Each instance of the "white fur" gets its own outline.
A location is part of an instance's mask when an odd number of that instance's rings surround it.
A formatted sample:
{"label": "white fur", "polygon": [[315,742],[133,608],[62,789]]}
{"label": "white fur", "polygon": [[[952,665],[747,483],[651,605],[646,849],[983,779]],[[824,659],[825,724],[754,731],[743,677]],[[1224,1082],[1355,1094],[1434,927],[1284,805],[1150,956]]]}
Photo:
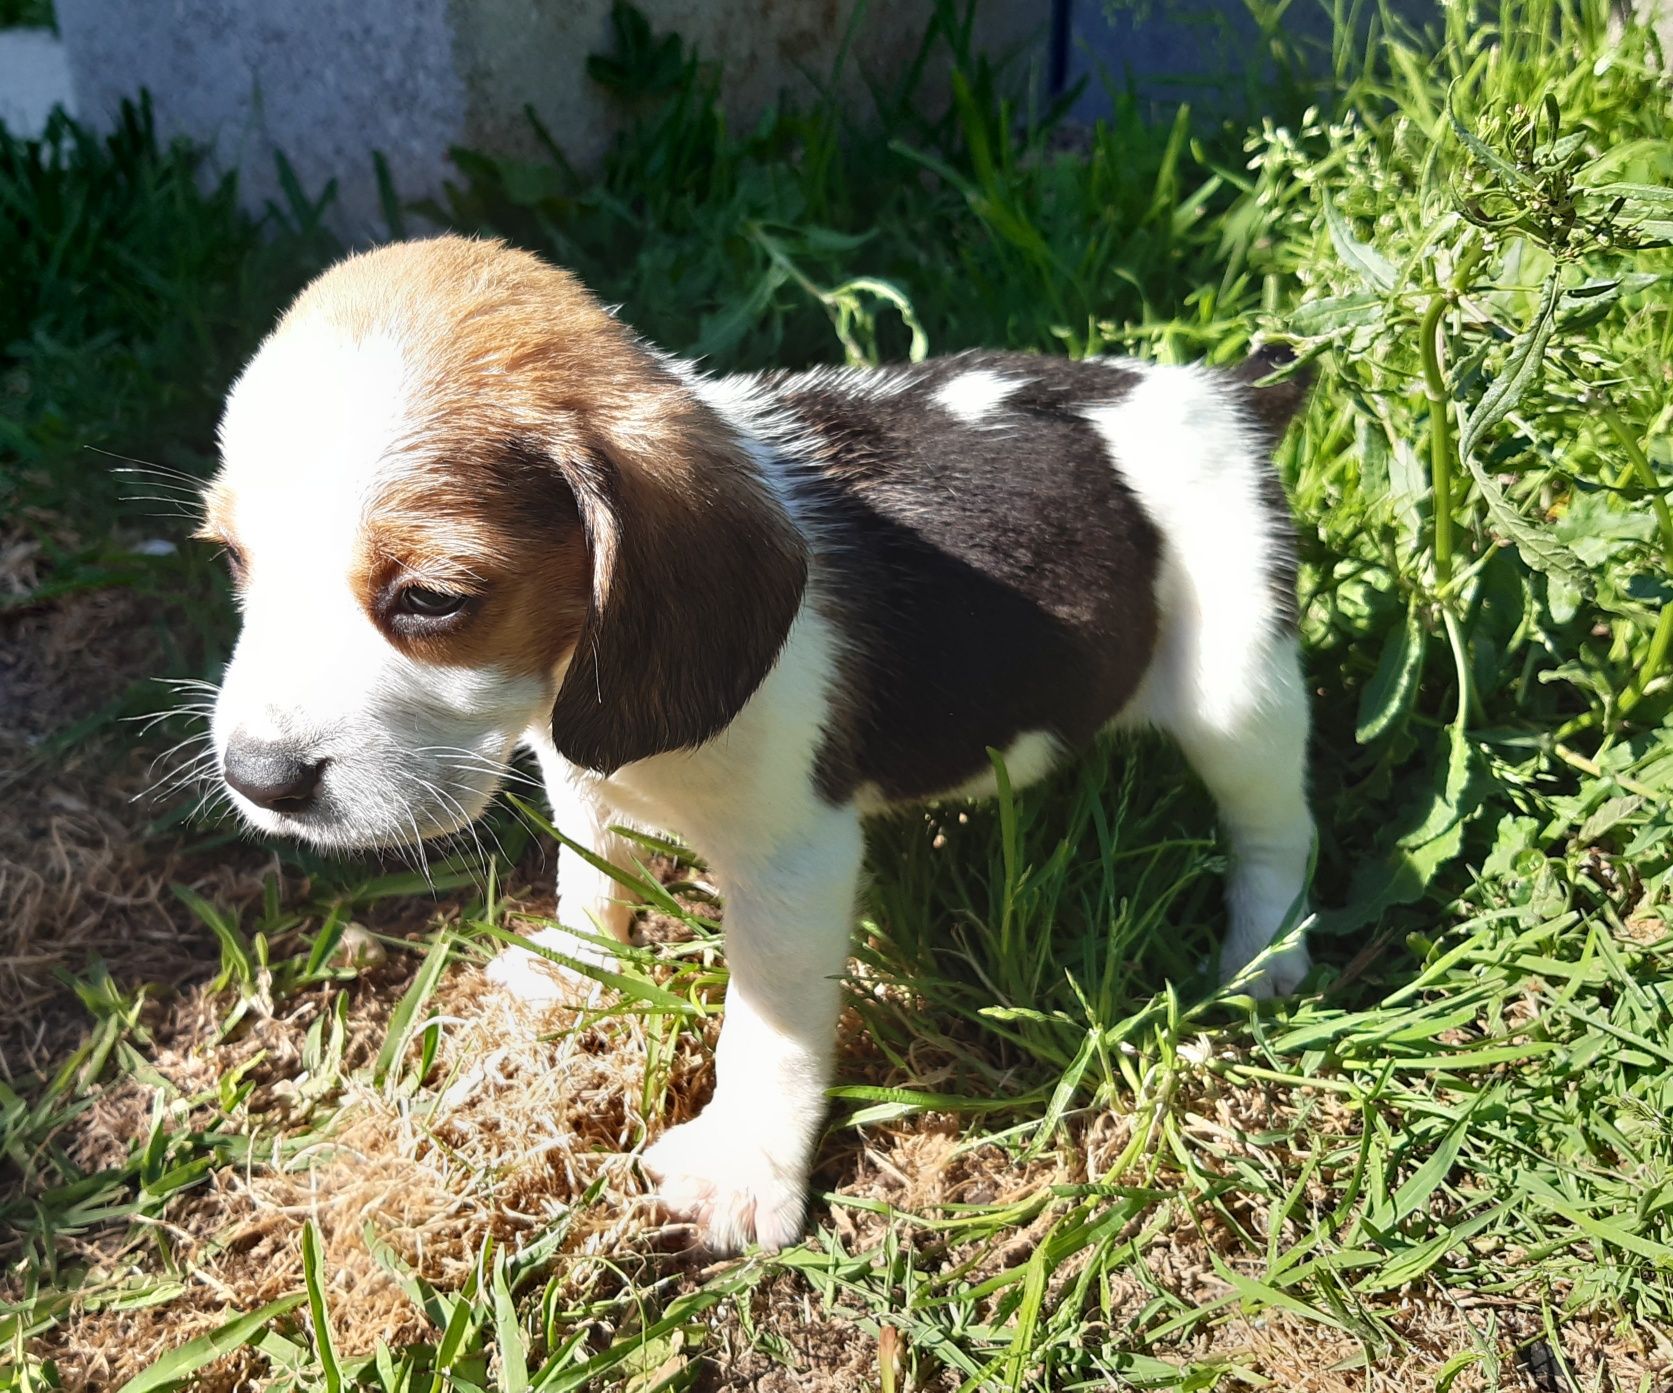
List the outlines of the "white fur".
{"label": "white fur", "polygon": [[[1122,721],[1152,723],[1173,735],[1215,798],[1231,844],[1233,863],[1227,894],[1231,928],[1222,955],[1222,973],[1229,981],[1258,956],[1300,907],[1315,834],[1304,787],[1308,720],[1296,638],[1276,623],[1269,569],[1276,541],[1263,533],[1259,473],[1269,467],[1255,435],[1214,376],[1192,367],[1149,367],[1128,396],[1086,413],[1104,436],[1116,466],[1162,535],[1159,644],[1145,681]],[[1295,988],[1311,964],[1298,935],[1250,976],[1248,988],[1259,996]]]}
{"label": "white fur", "polygon": [[[519,737],[537,753],[559,827],[618,866],[632,850],[609,827],[623,820],[677,831],[708,858],[725,893],[730,978],[713,1101],[699,1118],[668,1131],[643,1157],[670,1208],[689,1215],[716,1248],[790,1243],[800,1232],[806,1185],[825,1104],[863,851],[862,817],[882,804],[873,789],[836,808],[817,795],[813,767],[840,672],[839,638],[814,604],[805,602],[775,667],[722,734],[700,747],[631,763],[603,778],[559,757],[547,727],[554,685],[491,672],[432,669],[400,657],[362,613],[345,580],[366,497],[384,469],[399,468],[409,382],[399,344],[377,339],[354,345],[322,329],[270,343],[233,392],[223,431],[226,466],[251,564],[244,628],[214,720],[218,751],[234,729],[296,738],[329,755],[323,812],[300,819],[243,806],[255,825],[335,844],[386,842],[456,826],[480,810],[496,783],[492,770]],[[1227,974],[1255,959],[1301,900],[1312,832],[1303,789],[1306,712],[1294,641],[1274,623],[1256,472],[1268,466],[1230,396],[1207,373],[1154,367],[1116,404],[1088,410],[1120,471],[1163,537],[1159,651],[1125,720],[1159,725],[1176,736],[1220,803],[1233,851]],[[558,927],[540,937],[564,952],[597,959],[597,950],[560,926],[626,939],[633,907],[611,878],[566,847],[559,855]],[[782,501],[795,495],[774,472],[785,451],[769,402],[754,379],[706,380],[684,366],[680,374],[740,430]],[[940,389],[938,404],[967,425],[992,420],[1018,382],[972,369]],[[499,958],[489,974],[506,989],[540,1002],[559,994],[555,979],[529,953]],[[1004,754],[1017,787],[1045,774],[1061,753],[1048,734],[1024,732]],[[1274,956],[1248,983],[1257,993],[1295,984],[1308,961],[1299,941]],[[831,386],[881,396],[901,379],[831,371]],[[977,797],[994,789],[986,772],[947,794]]]}
{"label": "white fur", "polygon": [[[774,670],[723,734],[703,747],[638,761],[605,778],[574,770],[543,752],[542,763],[561,780],[554,801],[582,798],[596,805],[584,817],[595,826],[611,812],[645,824],[677,828],[714,868],[726,899],[727,956],[731,974],[713,1098],[701,1117],[668,1132],[644,1156],[669,1207],[694,1217],[706,1242],[730,1250],[753,1240],[779,1247],[799,1234],[807,1179],[830,1080],[841,985],[855,910],[863,847],[860,811],[852,805],[833,809],[815,793],[813,770],[838,649],[829,625],[810,605],[803,607]],[[549,747],[549,735],[531,731],[530,744]]]}
{"label": "white fur", "polygon": [[968,425],[980,425],[1001,408],[1006,398],[1022,384],[988,369],[978,368],[969,370],[951,379],[934,393],[934,400],[962,423]]}
{"label": "white fur", "polygon": [[[727,954],[732,973],[714,1100],[699,1118],[667,1133],[644,1157],[669,1207],[692,1216],[706,1240],[719,1248],[790,1242],[800,1231],[804,1191],[831,1071],[835,1021],[861,867],[861,818],[885,806],[875,789],[862,788],[847,808],[830,809],[813,792],[812,770],[839,653],[834,635],[812,609],[805,608],[773,673],[722,736],[707,746],[630,765],[610,779],[579,779],[601,803],[639,820],[680,830],[716,869],[726,896]],[[1153,369],[1121,404],[1088,413],[1109,442],[1112,458],[1163,536],[1162,633],[1156,662],[1125,720],[1157,724],[1176,737],[1220,804],[1235,858],[1227,895],[1232,924],[1222,957],[1223,976],[1235,980],[1291,918],[1302,897],[1312,837],[1303,784],[1307,716],[1294,639],[1276,624],[1267,573],[1272,541],[1259,533],[1258,471],[1267,467],[1257,441],[1210,376],[1185,369]],[[1306,949],[1298,938],[1242,977],[1243,988],[1259,996],[1294,987],[1308,968]],[[1028,731],[1003,752],[1012,785],[1022,787],[1054,768],[1062,754],[1049,734]],[[759,428],[758,403],[748,391],[707,393]],[[995,779],[987,772],[946,793],[951,798],[989,796]],[[574,796],[574,777],[558,775],[555,805]]]}
{"label": "white fur", "polygon": [[241,633],[215,708],[211,732],[219,761],[235,733],[260,742],[282,742],[328,760],[316,806],[298,815],[267,810],[228,790],[242,814],[262,831],[301,836],[327,846],[415,845],[421,838],[461,829],[482,812],[500,782],[495,773],[534,714],[551,702],[551,685],[489,669],[445,668],[413,661],[385,642],[349,585],[367,501],[379,479],[402,466],[400,443],[410,434],[407,360],[399,344],[383,336],[354,340],[315,319],[271,340],[230,393],[221,428],[223,479],[236,510],[235,532],[249,563]]}
{"label": "white fur", "polygon": [[[596,940],[604,936],[625,944],[630,941],[635,904],[631,890],[563,842],[558,848],[557,889],[553,914],[554,924],[528,936],[539,947],[599,967],[613,967],[613,955]],[[564,835],[625,871],[634,865],[633,845],[611,827],[624,821],[598,793],[595,779],[564,760],[555,748],[549,724],[543,718],[524,732],[523,743],[537,755],[555,824]],[[501,952],[488,966],[487,977],[530,1005],[548,1005],[592,992],[590,980],[525,948],[517,947]]]}

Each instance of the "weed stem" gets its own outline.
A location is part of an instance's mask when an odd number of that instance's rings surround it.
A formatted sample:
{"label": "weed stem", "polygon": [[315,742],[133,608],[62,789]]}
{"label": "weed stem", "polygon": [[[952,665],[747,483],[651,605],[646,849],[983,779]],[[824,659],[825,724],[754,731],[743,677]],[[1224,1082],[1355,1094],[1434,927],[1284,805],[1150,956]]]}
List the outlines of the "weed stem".
{"label": "weed stem", "polygon": [[1447,303],[1447,294],[1438,291],[1431,300],[1423,318],[1419,336],[1429,405],[1433,538],[1435,574],[1438,588],[1444,589],[1450,580],[1452,567],[1452,436],[1447,411],[1447,397],[1440,361],[1440,322]]}
{"label": "weed stem", "polygon": [[1449,299],[1445,291],[1438,291],[1428,305],[1421,325],[1420,341],[1429,408],[1434,568],[1437,598],[1455,667],[1458,689],[1456,724],[1461,731],[1467,726],[1472,701],[1467,649],[1448,592],[1451,586],[1453,557],[1452,474],[1453,441],[1448,414],[1448,399],[1440,359],[1441,320]]}

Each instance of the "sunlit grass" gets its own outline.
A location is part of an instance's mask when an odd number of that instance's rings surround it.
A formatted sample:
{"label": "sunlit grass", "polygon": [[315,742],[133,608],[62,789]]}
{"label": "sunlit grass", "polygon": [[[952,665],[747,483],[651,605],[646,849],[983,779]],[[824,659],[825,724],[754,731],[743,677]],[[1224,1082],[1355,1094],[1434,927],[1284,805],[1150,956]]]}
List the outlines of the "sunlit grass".
{"label": "sunlit grass", "polygon": [[[282,876],[241,907],[185,892],[178,911],[221,956],[190,982],[138,982],[64,954],[88,1028],[78,1047],[0,1085],[7,1271],[0,1388],[99,1381],[94,1349],[129,1374],[166,1349],[146,1388],[213,1366],[225,1386],[400,1389],[721,1387],[785,1364],[805,1387],[1345,1387],[1513,1387],[1660,1387],[1673,1360],[1673,941],[1666,932],[1673,749],[1667,735],[1673,385],[1673,104],[1649,34],[1613,28],[1605,3],[1449,5],[1423,34],[1380,16],[1366,45],[1341,32],[1325,90],[1279,92],[1269,119],[1152,125],[1134,100],[1074,140],[1005,106],[1005,80],[965,54],[949,110],[931,120],[883,93],[876,127],[817,108],[730,133],[714,114],[715,76],[624,20],[612,79],[644,104],[600,177],[461,154],[461,184],[436,219],[507,236],[566,261],[653,340],[726,369],[994,345],[1234,361],[1258,335],[1296,343],[1318,374],[1312,402],[1279,451],[1303,533],[1302,628],[1316,702],[1320,990],[1261,1010],[1212,990],[1222,858],[1207,800],[1161,744],[1123,742],[1011,803],[900,818],[875,827],[848,1034],[804,1244],[711,1269],[667,1255],[630,1160],[647,1135],[700,1101],[726,968],[702,871],[644,846],[662,946],[630,953],[589,999],[532,1028],[498,1020],[473,984],[484,957],[534,924],[502,886],[528,845],[551,841],[534,806],[497,827],[506,856],[486,868],[471,845],[426,878],[282,853]],[[0,509],[46,560],[5,618],[117,585],[153,598],[161,667],[208,676],[229,635],[224,598],[204,557],[134,557],[129,541],[182,528],[134,504],[86,443],[201,473],[218,392],[280,302],[332,249],[304,197],[257,229],[135,120],[108,145],[62,127],[47,148],[0,144],[0,265],[26,268],[6,294]],[[33,758],[112,734],[130,696]],[[176,816],[153,844],[231,846]],[[931,42],[959,45],[951,10]]]}

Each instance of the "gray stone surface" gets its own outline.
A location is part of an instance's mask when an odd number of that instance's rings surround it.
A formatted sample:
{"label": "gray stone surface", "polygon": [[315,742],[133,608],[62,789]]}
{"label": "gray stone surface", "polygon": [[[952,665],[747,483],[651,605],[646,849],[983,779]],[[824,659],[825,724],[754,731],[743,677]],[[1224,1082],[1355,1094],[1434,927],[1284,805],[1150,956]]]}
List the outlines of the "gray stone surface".
{"label": "gray stone surface", "polygon": [[[846,108],[863,116],[870,106],[867,76],[893,83],[914,56],[934,10],[933,0],[872,0],[862,7],[853,0],[638,0],[657,33],[676,32],[705,59],[717,61],[725,75],[722,96],[730,121],[749,124],[783,92],[805,99],[833,81]],[[470,142],[491,149],[536,151],[521,107],[531,104],[573,162],[584,168],[600,158],[625,113],[584,73],[587,54],[611,50],[610,0],[472,0],[457,27],[459,65],[466,82]],[[977,45],[993,53],[1023,46],[1043,55],[1050,18],[1047,0],[982,0],[976,30]],[[929,72],[924,91],[931,102],[946,93],[945,70]]]}
{"label": "gray stone surface", "polygon": [[74,102],[69,70],[62,42],[51,31],[43,29],[15,29],[0,31],[0,122],[10,131],[31,136],[39,134],[53,109],[60,105],[74,112]]}
{"label": "gray stone surface", "polygon": [[[150,89],[161,130],[212,142],[223,165],[239,168],[246,201],[257,207],[280,194],[272,152],[282,150],[310,193],[335,176],[340,184],[338,227],[356,237],[382,231],[370,151],[383,152],[403,196],[433,195],[451,171],[445,152],[456,144],[512,155],[536,151],[523,108],[531,105],[574,163],[584,169],[598,160],[626,113],[584,71],[587,55],[610,48],[609,0],[58,0],[58,15],[81,112],[99,121],[143,87]],[[806,95],[832,73],[858,0],[640,0],[655,30],[679,32],[725,70],[728,118],[749,123],[783,90]],[[912,59],[933,9],[933,0],[872,0],[855,34],[837,86],[848,106],[864,113],[867,73],[892,82]],[[977,34],[991,49],[1043,42],[1050,11],[1044,0],[987,0]]]}
{"label": "gray stone surface", "polygon": [[465,90],[453,57],[452,7],[447,0],[394,0],[387,4],[344,0],[57,0],[57,19],[68,53],[79,109],[89,120],[105,120],[143,87],[151,92],[160,131],[211,142],[222,165],[239,168],[245,200],[253,208],[282,197],[273,151],[283,150],[306,190],[316,194],[330,177],[340,178],[339,225],[357,234],[377,225],[377,194],[368,152],[379,149],[388,160],[398,188],[422,191],[432,188],[446,147],[464,133]]}
{"label": "gray stone surface", "polygon": [[[576,166],[593,165],[626,116],[612,97],[585,74],[585,57],[610,46],[610,0],[56,0],[63,50],[44,31],[0,35],[0,116],[21,129],[38,124],[71,81],[76,110],[95,122],[108,119],[122,99],[149,87],[162,131],[214,143],[221,166],[239,168],[246,201],[257,208],[281,195],[272,152],[283,150],[310,194],[339,179],[337,227],[355,237],[382,232],[370,151],[382,151],[404,196],[434,195],[451,172],[445,153],[454,143],[513,156],[538,154],[523,108],[532,106]],[[1246,83],[1271,71],[1243,0],[1057,0],[1068,19],[1067,79],[1090,78],[1075,114],[1088,121],[1110,110],[1107,83],[1135,89],[1164,118],[1181,99],[1207,111],[1240,105]],[[678,31],[726,72],[725,101],[733,123],[751,122],[782,90],[804,95],[830,78],[862,0],[639,0],[656,31]],[[845,105],[863,119],[868,110],[867,76],[891,83],[911,59],[933,9],[933,0],[868,0],[836,84]],[[978,46],[1024,55],[1011,72],[1044,75],[1053,0],[983,0],[978,10]],[[1283,14],[1286,30],[1314,41],[1322,62],[1328,23],[1321,5],[1296,0]],[[1655,24],[1673,53],[1673,0],[1616,0]],[[1395,7],[1418,21],[1437,13],[1438,0],[1394,0]],[[945,73],[932,70],[924,87],[931,102],[945,92]]]}

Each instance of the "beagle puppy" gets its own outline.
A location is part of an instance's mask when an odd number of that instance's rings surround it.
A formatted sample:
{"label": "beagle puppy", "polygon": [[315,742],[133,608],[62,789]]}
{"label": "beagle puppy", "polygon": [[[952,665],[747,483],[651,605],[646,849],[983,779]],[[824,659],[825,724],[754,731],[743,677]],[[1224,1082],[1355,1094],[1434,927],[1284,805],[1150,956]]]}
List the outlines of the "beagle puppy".
{"label": "beagle puppy", "polygon": [[[669,1209],[690,1216],[713,1249],[786,1245],[801,1234],[810,1164],[824,1114],[868,814],[919,802],[993,793],[992,748],[1017,786],[1039,777],[1113,726],[1158,727],[1175,737],[1217,801],[1232,854],[1223,970],[1257,995],[1293,989],[1309,967],[1299,929],[1314,831],[1304,786],[1308,717],[1294,628],[1293,530],[1268,452],[1305,390],[1295,383],[1255,387],[1277,362],[1257,358],[1237,372],[979,351],[903,366],[712,377],[643,343],[566,272],[502,243],[451,236],[388,246],[344,260],[303,290],[231,390],[220,429],[221,468],[206,490],[204,534],[225,545],[241,602],[242,630],[214,708],[212,738],[232,800],[253,828],[338,848],[401,845],[462,829],[489,804],[519,743],[537,755],[558,827],[609,863],[632,864],[614,825],[669,828],[707,856],[724,891],[729,984],[713,1099],[699,1117],[666,1132],[642,1157]],[[611,878],[568,847],[559,854],[557,922],[626,939],[633,911]],[[490,968],[506,989],[540,994],[544,960],[514,949]],[[572,954],[587,948],[555,928],[544,940]]]}

